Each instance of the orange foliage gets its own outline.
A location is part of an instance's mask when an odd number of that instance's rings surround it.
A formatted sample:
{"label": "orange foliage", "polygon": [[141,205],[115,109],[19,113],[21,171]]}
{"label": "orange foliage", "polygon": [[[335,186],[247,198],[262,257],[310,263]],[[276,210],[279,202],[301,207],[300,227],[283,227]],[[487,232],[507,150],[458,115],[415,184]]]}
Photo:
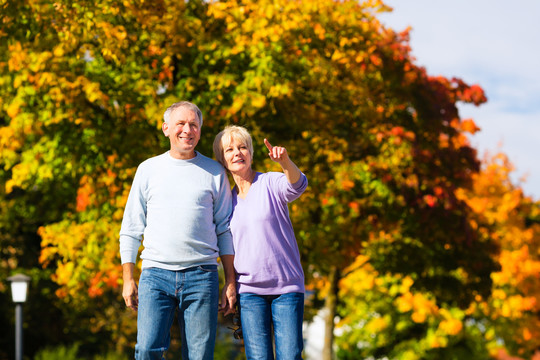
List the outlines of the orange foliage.
{"label": "orange foliage", "polygon": [[487,99],[482,88],[480,86],[476,85],[472,85],[471,87],[463,89],[462,93],[458,93],[463,101],[468,102],[475,103],[473,104],[478,105],[487,101]]}
{"label": "orange foliage", "polygon": [[[499,349],[497,354],[496,357],[497,360],[528,360],[521,357],[511,356],[510,356],[505,349]],[[536,351],[530,359],[531,360],[540,360],[540,351]]]}
{"label": "orange foliage", "polygon": [[42,250],[39,261],[45,267],[55,260],[57,267],[53,278],[61,287],[57,293],[59,297],[69,296],[74,299],[83,299],[86,292],[90,297],[100,296],[108,288],[117,289],[120,281],[121,273],[121,267],[118,263],[118,247],[117,234],[119,230],[119,225],[104,221],[79,224],[67,221],[39,228],[39,234],[42,239]]}
{"label": "orange foliage", "polygon": [[[500,271],[492,274],[493,286],[492,298],[487,300],[484,304],[478,304],[477,308],[491,318],[500,337],[515,343],[522,352],[530,351],[540,345],[540,320],[536,315],[540,310],[540,235],[540,227],[537,223],[527,227],[523,216],[532,211],[531,216],[540,213],[540,208],[524,196],[520,188],[516,188],[510,183],[509,175],[513,168],[505,155],[499,154],[486,161],[485,169],[475,177],[473,192],[467,192],[460,190],[455,194],[467,203],[476,215],[471,220],[481,232],[495,239],[501,250],[497,259],[500,265]],[[502,350],[499,355],[500,359],[511,359]],[[500,320],[502,325],[497,325]]]}
{"label": "orange foliage", "polygon": [[474,134],[481,129],[477,127],[475,123],[472,119],[466,119],[461,121],[461,129],[466,132],[473,134]]}
{"label": "orange foliage", "polygon": [[437,202],[437,198],[435,196],[431,195],[424,195],[423,200],[424,198],[424,202],[430,207],[434,207],[435,206]]}

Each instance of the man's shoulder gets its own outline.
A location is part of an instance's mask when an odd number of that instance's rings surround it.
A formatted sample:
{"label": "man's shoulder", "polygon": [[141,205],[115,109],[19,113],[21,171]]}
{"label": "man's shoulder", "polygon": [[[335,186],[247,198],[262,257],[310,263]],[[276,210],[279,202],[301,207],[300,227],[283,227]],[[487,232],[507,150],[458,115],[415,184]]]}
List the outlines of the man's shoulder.
{"label": "man's shoulder", "polygon": [[225,170],[221,164],[217,161],[206,156],[198,152],[197,151],[197,156],[200,157],[197,162],[201,165],[200,166],[213,173],[223,173],[226,171]]}
{"label": "man's shoulder", "polygon": [[152,167],[158,165],[164,160],[167,153],[163,153],[149,158],[140,163],[139,168],[145,168]]}

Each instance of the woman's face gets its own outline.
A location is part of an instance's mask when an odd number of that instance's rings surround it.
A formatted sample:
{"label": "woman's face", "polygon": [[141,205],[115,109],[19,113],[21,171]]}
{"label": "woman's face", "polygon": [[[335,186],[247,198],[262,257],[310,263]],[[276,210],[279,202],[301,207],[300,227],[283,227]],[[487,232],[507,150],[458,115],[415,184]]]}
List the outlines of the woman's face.
{"label": "woman's face", "polygon": [[229,144],[226,144],[223,149],[224,153],[224,159],[226,164],[226,168],[232,173],[241,173],[251,169],[252,156],[247,146],[233,138],[232,138]]}

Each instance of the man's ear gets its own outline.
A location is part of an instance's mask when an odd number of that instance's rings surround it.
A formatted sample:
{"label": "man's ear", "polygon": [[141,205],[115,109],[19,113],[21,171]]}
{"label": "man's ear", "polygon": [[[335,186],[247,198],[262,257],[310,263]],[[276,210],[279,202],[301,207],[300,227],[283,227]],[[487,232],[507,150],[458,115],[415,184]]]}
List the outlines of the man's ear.
{"label": "man's ear", "polygon": [[168,137],[169,137],[169,131],[168,124],[167,122],[163,122],[162,125],[162,130],[165,136]]}

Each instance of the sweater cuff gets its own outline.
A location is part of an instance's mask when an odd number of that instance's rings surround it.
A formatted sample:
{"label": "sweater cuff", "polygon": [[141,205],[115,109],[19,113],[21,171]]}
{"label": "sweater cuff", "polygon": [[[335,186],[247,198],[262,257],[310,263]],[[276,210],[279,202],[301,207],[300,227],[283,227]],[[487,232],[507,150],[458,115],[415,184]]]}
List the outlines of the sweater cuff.
{"label": "sweater cuff", "polygon": [[120,250],[121,264],[128,263],[136,263],[139,248],[141,243],[140,241],[129,236],[121,235],[120,238]]}
{"label": "sweater cuff", "polygon": [[218,237],[218,244],[219,252],[220,256],[225,255],[234,255],[234,250],[232,238],[232,235],[229,230],[224,233],[220,234]]}
{"label": "sweater cuff", "polygon": [[300,179],[296,182],[290,185],[296,190],[300,189],[303,187],[307,186],[307,178],[305,174],[301,173]]}

